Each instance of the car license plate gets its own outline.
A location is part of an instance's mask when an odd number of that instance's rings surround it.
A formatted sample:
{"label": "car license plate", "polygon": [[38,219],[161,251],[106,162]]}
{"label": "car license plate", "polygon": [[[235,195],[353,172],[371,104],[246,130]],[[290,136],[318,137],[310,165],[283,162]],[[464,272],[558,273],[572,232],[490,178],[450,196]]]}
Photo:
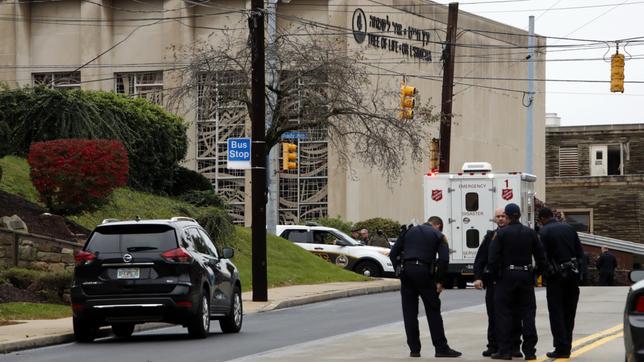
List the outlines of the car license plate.
{"label": "car license plate", "polygon": [[138,268],[120,268],[118,269],[117,270],[117,279],[136,279],[140,278],[140,269]]}

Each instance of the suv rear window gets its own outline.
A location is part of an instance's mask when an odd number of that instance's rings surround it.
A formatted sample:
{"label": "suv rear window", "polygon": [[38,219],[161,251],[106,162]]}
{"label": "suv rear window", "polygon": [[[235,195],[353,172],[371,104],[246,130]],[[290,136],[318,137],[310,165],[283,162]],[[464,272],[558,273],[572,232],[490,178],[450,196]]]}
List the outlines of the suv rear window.
{"label": "suv rear window", "polygon": [[166,251],[177,247],[177,242],[175,232],[172,227],[165,225],[119,225],[115,226],[100,227],[95,230],[86,248],[89,251],[103,253],[122,252]]}

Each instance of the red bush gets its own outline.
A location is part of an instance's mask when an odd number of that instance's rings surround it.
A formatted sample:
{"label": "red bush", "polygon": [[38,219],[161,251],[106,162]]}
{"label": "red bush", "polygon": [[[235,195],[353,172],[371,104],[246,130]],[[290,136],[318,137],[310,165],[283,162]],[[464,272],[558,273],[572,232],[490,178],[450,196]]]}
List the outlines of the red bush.
{"label": "red bush", "polygon": [[31,181],[40,194],[42,200],[50,210],[63,213],[72,213],[91,208],[102,203],[107,196],[117,187],[125,186],[127,182],[128,167],[128,158],[126,149],[120,141],[110,140],[63,139],[51,141],[33,143],[30,147],[28,161],[31,167]]}

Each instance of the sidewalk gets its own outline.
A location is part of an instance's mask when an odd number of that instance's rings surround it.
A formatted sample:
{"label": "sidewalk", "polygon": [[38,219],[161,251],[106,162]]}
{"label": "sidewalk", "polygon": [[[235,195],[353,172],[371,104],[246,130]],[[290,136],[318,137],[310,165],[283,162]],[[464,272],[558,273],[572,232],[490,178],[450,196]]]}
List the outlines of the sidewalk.
{"label": "sidewalk", "polygon": [[[268,289],[268,302],[252,302],[252,292],[246,292],[242,294],[244,314],[249,314],[346,297],[384,292],[398,290],[401,284],[398,279],[376,279],[366,282],[345,282],[310,285],[302,285],[274,288]],[[0,326],[0,354],[14,351],[70,342],[74,340],[72,325],[72,317],[52,320],[28,320],[14,325]],[[137,325],[137,331],[169,326],[167,324],[155,323],[153,324]],[[110,336],[109,328],[101,330],[100,336]]]}
{"label": "sidewalk", "polygon": [[[363,362],[409,361],[409,350],[406,344],[404,328],[401,315],[401,321],[357,331],[279,348],[240,358],[232,361],[241,362],[296,362],[310,360],[312,355],[316,361],[336,362],[340,361]],[[624,349],[623,338],[617,333],[621,331],[624,300],[628,291],[628,287],[582,287],[573,337],[573,357],[575,361],[585,362],[606,361],[618,361],[624,359]],[[457,359],[444,358],[435,359],[425,316],[420,318],[419,323],[422,345],[421,358],[416,360],[457,361],[475,361],[486,362],[491,360],[480,355],[485,348],[486,340],[487,317],[484,303],[442,313],[447,336],[450,346],[462,352],[463,356]],[[554,361],[545,356],[546,352],[552,350],[552,337],[550,332],[545,289],[537,288],[537,306],[536,325],[539,337],[537,348],[537,362]],[[458,292],[454,290],[445,290],[446,294]],[[482,293],[471,288],[468,292]]]}

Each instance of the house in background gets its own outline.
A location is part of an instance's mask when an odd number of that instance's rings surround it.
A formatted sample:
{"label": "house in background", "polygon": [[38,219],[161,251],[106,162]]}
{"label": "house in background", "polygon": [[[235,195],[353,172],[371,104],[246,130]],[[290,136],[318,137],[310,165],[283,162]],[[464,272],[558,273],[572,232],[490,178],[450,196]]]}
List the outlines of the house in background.
{"label": "house in background", "polygon": [[[570,223],[579,231],[644,244],[644,124],[629,124],[582,126],[560,126],[559,119],[555,114],[547,114],[546,121],[546,193],[548,206],[558,211],[566,222]],[[630,263],[628,258],[617,255],[620,260],[620,267],[628,269],[632,268],[631,263],[643,263],[644,257],[634,255]],[[597,250],[589,250],[592,254],[596,254]]]}

